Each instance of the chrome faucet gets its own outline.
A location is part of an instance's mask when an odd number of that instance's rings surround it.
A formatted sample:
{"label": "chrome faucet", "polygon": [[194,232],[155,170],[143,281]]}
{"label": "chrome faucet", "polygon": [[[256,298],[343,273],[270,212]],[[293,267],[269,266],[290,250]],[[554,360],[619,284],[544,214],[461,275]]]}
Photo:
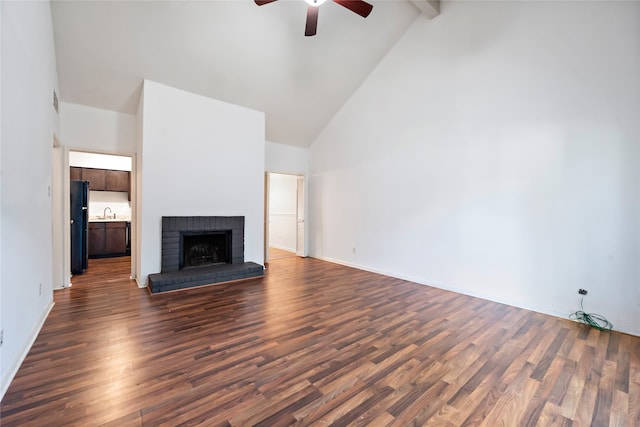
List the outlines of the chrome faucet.
{"label": "chrome faucet", "polygon": [[108,218],[106,212],[108,210],[109,210],[111,214],[112,212],[112,211],[110,207],[106,207],[103,212],[103,218]]}

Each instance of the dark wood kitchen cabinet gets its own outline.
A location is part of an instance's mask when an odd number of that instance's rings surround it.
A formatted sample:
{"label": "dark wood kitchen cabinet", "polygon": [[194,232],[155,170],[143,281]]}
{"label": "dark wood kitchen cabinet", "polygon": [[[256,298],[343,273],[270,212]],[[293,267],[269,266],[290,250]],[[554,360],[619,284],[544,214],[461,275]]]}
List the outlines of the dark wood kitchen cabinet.
{"label": "dark wood kitchen cabinet", "polygon": [[127,237],[126,222],[106,222],[106,239],[105,246],[106,256],[110,256],[125,255],[127,251]]}
{"label": "dark wood kitchen cabinet", "polygon": [[90,190],[95,191],[105,191],[126,192],[130,192],[130,172],[128,171],[101,169],[74,167],[70,167],[70,180],[80,180],[89,181]]}
{"label": "dark wood kitchen cabinet", "polygon": [[124,221],[111,221],[107,222],[89,222],[89,258],[95,258],[123,256],[127,254],[128,224]]}
{"label": "dark wood kitchen cabinet", "polygon": [[88,256],[91,258],[102,257],[105,253],[106,226],[105,228],[106,223],[102,222],[90,222],[88,226]]}
{"label": "dark wood kitchen cabinet", "polygon": [[106,190],[106,170],[102,169],[82,168],[82,180],[89,181],[89,186],[90,190],[97,191],[102,191]]}
{"label": "dark wood kitchen cabinet", "polygon": [[80,167],[70,167],[70,180],[82,180],[82,168]]}
{"label": "dark wood kitchen cabinet", "polygon": [[129,171],[110,170],[106,170],[106,191],[129,192]]}

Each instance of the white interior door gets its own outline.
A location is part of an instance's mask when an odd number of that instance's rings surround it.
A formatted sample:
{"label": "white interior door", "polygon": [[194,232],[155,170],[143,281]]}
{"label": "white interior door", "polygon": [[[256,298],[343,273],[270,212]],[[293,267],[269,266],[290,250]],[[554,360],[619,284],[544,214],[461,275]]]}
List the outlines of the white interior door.
{"label": "white interior door", "polygon": [[296,212],[296,222],[297,226],[296,235],[296,255],[303,257],[305,256],[305,211],[304,207],[305,205],[304,196],[305,198],[304,189],[304,176],[297,176],[297,194],[296,201],[297,205]]}

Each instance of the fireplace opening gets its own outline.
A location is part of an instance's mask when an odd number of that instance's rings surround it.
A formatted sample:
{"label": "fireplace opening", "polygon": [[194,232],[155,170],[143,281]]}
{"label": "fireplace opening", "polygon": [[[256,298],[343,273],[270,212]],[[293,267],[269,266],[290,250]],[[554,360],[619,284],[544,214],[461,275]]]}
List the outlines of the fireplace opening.
{"label": "fireplace opening", "polygon": [[180,259],[179,270],[187,268],[206,266],[221,264],[231,263],[231,230],[217,230],[215,231],[184,231],[180,233]]}

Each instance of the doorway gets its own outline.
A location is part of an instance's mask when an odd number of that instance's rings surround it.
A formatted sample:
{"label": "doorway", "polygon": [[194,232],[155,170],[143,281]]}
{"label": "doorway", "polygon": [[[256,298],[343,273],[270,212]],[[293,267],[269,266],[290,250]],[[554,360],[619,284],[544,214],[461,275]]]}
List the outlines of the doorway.
{"label": "doorway", "polygon": [[[90,269],[93,260],[118,257],[120,264],[125,263],[133,278],[131,256],[132,252],[132,227],[134,218],[133,171],[134,160],[132,156],[76,151],[68,151],[68,161],[69,185],[71,191],[79,184],[84,183],[86,196],[84,205],[74,214],[73,202],[70,211],[69,224],[76,233],[70,232],[67,237],[70,241],[70,267],[70,281],[71,285]],[[77,240],[82,240],[86,249],[81,251]],[[74,223],[83,220],[83,227],[74,227]],[[74,191],[70,192],[72,203]],[[78,260],[80,252],[82,261]],[[85,215],[79,215],[83,210]],[[80,237],[77,230],[81,230]]]}
{"label": "doorway", "polygon": [[267,172],[265,176],[265,263],[273,260],[298,256],[302,257],[306,256],[305,241],[305,180],[303,175],[272,173]]}

